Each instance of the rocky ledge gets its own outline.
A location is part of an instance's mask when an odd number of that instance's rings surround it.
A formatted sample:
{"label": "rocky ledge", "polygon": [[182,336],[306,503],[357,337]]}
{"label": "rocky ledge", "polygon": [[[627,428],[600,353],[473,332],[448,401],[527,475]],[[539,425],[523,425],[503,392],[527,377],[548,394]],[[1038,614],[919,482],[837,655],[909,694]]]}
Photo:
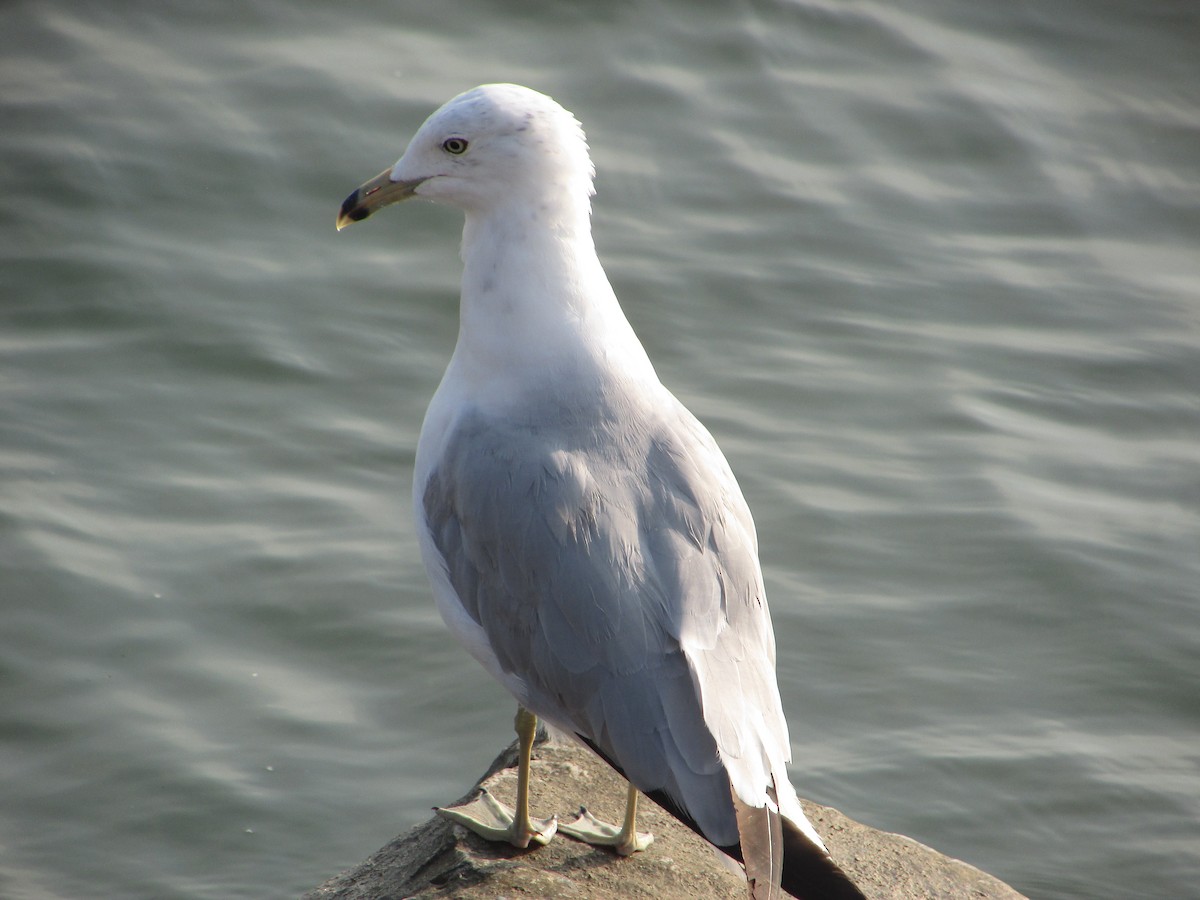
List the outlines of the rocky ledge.
{"label": "rocky ledge", "polygon": [[[364,861],[306,894],[304,900],[400,900],[531,898],[566,900],[601,898],[651,898],[655,900],[746,900],[746,885],[739,867],[651,802],[644,799],[639,808],[639,828],[656,836],[650,848],[627,859],[559,835],[545,847],[523,850],[488,842],[436,815],[398,837]],[[872,900],[1024,900],[1023,896],[996,878],[906,837],[876,830],[851,820],[834,809],[802,801],[806,812],[838,863]],[[600,818],[619,822],[624,802],[624,783],[609,767],[585,749],[565,740],[539,743],[533,767],[532,804],[535,815],[572,813],[582,800]],[[516,745],[502,753],[468,796],[483,786],[510,805],[515,792]]]}

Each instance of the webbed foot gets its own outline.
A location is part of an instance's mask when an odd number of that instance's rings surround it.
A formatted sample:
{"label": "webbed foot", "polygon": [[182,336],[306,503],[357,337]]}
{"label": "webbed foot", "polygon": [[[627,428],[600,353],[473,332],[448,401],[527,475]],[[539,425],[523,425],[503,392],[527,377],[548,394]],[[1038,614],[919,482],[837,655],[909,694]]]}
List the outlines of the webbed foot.
{"label": "webbed foot", "polygon": [[558,829],[557,816],[542,820],[533,819],[526,814],[522,823],[515,811],[499,802],[485,788],[475,799],[457,806],[445,808],[435,808],[436,813],[463,826],[487,840],[507,842],[518,848],[526,848],[532,843],[545,845],[552,839]]}
{"label": "webbed foot", "polygon": [[577,817],[574,821],[560,823],[558,829],[562,833],[576,839],[595,846],[611,846],[620,856],[628,856],[647,848],[653,840],[653,834],[640,832],[624,826],[619,827],[598,819],[582,806]]}
{"label": "webbed foot", "polygon": [[559,829],[564,834],[593,845],[602,846],[611,846],[620,856],[628,856],[645,849],[653,840],[653,834],[636,832],[636,821],[638,793],[631,783],[627,789],[627,799],[624,823],[619,827],[599,820],[585,808],[581,807],[577,818],[572,822],[560,824]]}

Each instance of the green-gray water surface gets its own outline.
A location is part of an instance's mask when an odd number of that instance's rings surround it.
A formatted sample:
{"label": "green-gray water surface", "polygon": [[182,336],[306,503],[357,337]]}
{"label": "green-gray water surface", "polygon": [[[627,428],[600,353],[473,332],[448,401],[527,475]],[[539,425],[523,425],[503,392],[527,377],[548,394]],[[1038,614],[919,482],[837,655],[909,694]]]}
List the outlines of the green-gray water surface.
{"label": "green-gray water surface", "polygon": [[1200,17],[1188,2],[983,4],[962,0],[607,3],[42,3],[14,0],[0,17],[0,711],[0,897],[253,898],[294,895],[360,858],[462,791],[510,738],[512,702],[449,638],[433,607],[409,521],[409,482],[419,422],[456,336],[458,215],[429,205],[406,205],[338,235],[332,222],[344,195],[394,160],[427,113],[481,81],[518,81],[552,94],[585,122],[599,172],[594,221],[601,259],[664,381],[707,423],[727,452],[755,512],[779,645],[779,671],[800,793],[985,868],[1034,898],[1195,897],[1200,878]]}

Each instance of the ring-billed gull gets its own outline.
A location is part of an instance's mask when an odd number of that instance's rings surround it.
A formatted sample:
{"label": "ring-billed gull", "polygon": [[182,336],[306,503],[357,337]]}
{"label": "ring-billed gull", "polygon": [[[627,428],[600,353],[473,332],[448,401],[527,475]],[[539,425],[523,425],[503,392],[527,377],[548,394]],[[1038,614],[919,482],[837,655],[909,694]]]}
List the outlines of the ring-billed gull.
{"label": "ring-billed gull", "polygon": [[[775,897],[780,888],[803,898],[860,898],[805,817],[786,772],[791,748],[775,677],[775,647],[750,512],[726,460],[708,431],[661,383],[619,305],[596,254],[590,228],[593,169],[582,129],[573,116],[546,95],[515,85],[484,85],[450,100],[422,125],[397,163],[349,195],[338,214],[338,230],[388,204],[418,196],[465,211],[460,328],[456,347],[424,420],[415,463],[414,500],[420,547],[441,613],[457,640],[518,699],[517,729],[521,746],[516,811],[485,795],[445,814],[485,836],[522,847],[551,840],[556,830],[630,854],[651,842],[635,828],[637,788],[745,865],[752,897]],[[573,824],[529,818],[529,758],[538,717],[583,741],[625,776],[631,784],[624,825],[611,827],[583,813]]]}

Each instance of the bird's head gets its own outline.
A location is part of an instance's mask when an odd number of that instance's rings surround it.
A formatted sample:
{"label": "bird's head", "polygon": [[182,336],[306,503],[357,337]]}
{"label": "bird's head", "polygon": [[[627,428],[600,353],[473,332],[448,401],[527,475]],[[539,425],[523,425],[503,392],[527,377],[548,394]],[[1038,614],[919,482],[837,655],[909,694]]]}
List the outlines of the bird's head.
{"label": "bird's head", "polygon": [[343,202],[337,221],[338,229],[363,219],[384,206],[417,197],[480,213],[515,200],[543,213],[554,212],[554,207],[582,207],[586,215],[594,173],[581,125],[568,111],[544,94],[517,85],[494,84],[477,87],[452,99],[426,119],[397,163],[357,189]]}

